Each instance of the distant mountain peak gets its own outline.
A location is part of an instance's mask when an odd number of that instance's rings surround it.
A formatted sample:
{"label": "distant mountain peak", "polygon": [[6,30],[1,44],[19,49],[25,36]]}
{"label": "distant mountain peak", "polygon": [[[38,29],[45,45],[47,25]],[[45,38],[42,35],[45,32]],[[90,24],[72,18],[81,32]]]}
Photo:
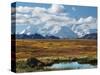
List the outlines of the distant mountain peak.
{"label": "distant mountain peak", "polygon": [[77,38],[78,37],[76,33],[73,32],[70,28],[66,26],[62,26],[62,27],[57,34],[54,35],[64,38]]}

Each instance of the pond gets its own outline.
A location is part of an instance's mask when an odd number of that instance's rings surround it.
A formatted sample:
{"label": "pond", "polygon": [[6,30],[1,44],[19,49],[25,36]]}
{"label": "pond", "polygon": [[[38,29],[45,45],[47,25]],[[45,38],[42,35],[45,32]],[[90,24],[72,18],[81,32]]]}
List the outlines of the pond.
{"label": "pond", "polygon": [[46,68],[53,69],[85,69],[96,68],[97,66],[96,65],[86,64],[81,64],[77,62],[65,62],[67,63],[63,62],[61,63],[56,63],[51,66],[50,66]]}

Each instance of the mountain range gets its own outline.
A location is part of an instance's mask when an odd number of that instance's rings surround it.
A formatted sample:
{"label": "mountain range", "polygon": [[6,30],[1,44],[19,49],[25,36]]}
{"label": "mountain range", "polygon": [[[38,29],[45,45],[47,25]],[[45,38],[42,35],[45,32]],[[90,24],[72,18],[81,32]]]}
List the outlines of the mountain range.
{"label": "mountain range", "polygon": [[23,34],[17,34],[16,37],[18,39],[61,39],[59,37],[53,36],[48,36],[48,35],[44,37],[44,36],[41,35],[36,33],[36,34],[29,35]]}
{"label": "mountain range", "polygon": [[53,27],[53,25],[50,27],[44,27],[46,26],[41,27],[35,26],[36,27],[29,25],[28,26],[20,30],[21,31],[16,33],[17,37],[23,37],[21,36],[26,37],[27,37],[31,38],[29,37],[33,38],[31,37],[36,38],[40,38],[38,37],[45,38],[53,38],[51,37],[58,38],[68,38],[69,39],[82,38],[87,35],[92,34],[91,37],[93,36],[94,38],[94,34],[97,34],[97,29],[95,28],[91,28],[86,25],[82,26],[77,26],[71,25],[73,26],[69,25],[71,26],[58,26],[54,25]]}
{"label": "mountain range", "polygon": [[82,39],[97,39],[97,33],[90,33],[92,34],[88,34],[82,37]]}

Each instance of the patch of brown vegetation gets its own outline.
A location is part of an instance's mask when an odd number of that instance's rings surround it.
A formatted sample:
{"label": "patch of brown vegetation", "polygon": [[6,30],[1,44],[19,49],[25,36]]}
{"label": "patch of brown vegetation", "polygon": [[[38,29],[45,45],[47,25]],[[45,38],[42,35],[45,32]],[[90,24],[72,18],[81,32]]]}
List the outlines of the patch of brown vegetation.
{"label": "patch of brown vegetation", "polygon": [[87,57],[96,57],[97,53],[97,44],[96,40],[65,40],[67,39],[61,40],[41,40],[43,39],[39,40],[38,39],[36,40],[32,40],[22,39],[24,40],[19,39],[21,40],[16,40],[16,51],[17,49],[16,53],[17,51],[16,55],[17,59],[26,59],[32,57],[38,58],[51,57],[57,57],[55,58],[60,57],[67,58],[82,57],[86,56]]}

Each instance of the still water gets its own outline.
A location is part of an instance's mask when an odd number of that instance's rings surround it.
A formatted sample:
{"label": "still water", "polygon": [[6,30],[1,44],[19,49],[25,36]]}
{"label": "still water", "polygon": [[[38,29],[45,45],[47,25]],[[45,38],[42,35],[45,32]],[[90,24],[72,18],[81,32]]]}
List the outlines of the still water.
{"label": "still water", "polygon": [[68,63],[62,62],[64,63],[56,63],[49,67],[47,68],[52,69],[86,69],[95,68],[98,67],[90,64],[81,64],[77,62],[68,62],[70,63],[66,62]]}

